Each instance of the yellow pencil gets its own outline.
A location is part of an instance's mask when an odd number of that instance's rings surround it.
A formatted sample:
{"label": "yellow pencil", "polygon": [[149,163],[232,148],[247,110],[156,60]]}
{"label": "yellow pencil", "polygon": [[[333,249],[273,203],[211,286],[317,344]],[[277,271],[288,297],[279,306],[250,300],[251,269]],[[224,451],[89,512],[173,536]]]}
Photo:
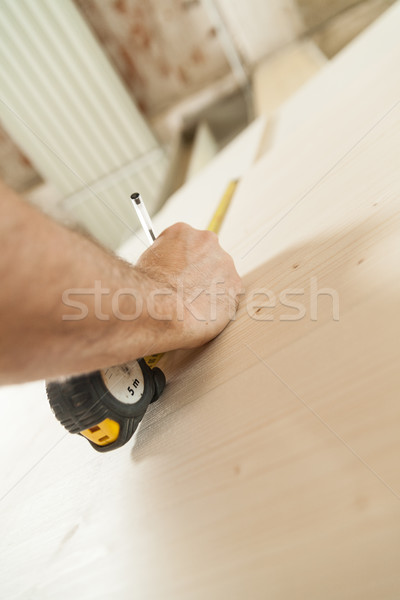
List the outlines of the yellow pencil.
{"label": "yellow pencil", "polygon": [[208,230],[218,233],[223,222],[225,216],[238,183],[238,180],[233,180],[229,182],[229,183],[222,198],[219,203],[212,217],[208,227]]}

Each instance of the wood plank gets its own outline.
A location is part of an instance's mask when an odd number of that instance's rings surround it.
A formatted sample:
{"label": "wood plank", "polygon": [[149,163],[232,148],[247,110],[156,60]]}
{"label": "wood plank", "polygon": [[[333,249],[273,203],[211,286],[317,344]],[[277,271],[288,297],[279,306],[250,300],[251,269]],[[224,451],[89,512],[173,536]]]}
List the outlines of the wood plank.
{"label": "wood plank", "polygon": [[212,159],[218,152],[218,144],[209,126],[206,121],[201,121],[196,129],[189,163],[185,179],[189,180],[202,170]]}
{"label": "wood plank", "polygon": [[278,109],[280,105],[326,64],[327,59],[313,42],[309,40],[302,40],[266,58],[257,65],[253,72],[252,80],[254,109],[256,115],[265,114],[269,116]]}
{"label": "wood plank", "polygon": [[[329,107],[334,104],[341,93],[349,88],[357,87],[357,82],[364,80],[368,73],[378,71],[380,67],[380,63],[384,57],[396,52],[397,40],[396,28],[397,24],[396,18],[390,18],[399,10],[395,7],[381,18],[380,23],[384,23],[386,35],[382,35],[382,26],[371,26],[368,31],[353,40],[344,51],[340,53],[321,70],[295,94],[284,103],[275,119],[273,134],[270,144],[275,147],[299,130],[303,130],[303,135],[307,136],[307,130],[314,124],[318,114],[323,112]],[[357,104],[362,104],[361,94],[356,100]]]}
{"label": "wood plank", "polygon": [[327,57],[331,58],[341,50],[367,27],[372,23],[386,10],[396,1],[394,0],[367,0],[362,2],[357,2],[354,6],[346,7],[346,10],[336,15],[334,18],[322,23],[317,29],[312,31],[312,39]]}
{"label": "wood plank", "polygon": [[[364,12],[370,10],[370,6],[379,2],[381,6],[386,5],[382,9],[382,11],[390,6],[394,0],[331,0],[327,3],[326,0],[296,0],[297,7],[305,26],[306,30],[315,29],[334,23],[336,19],[346,18],[347,15],[356,14],[358,8]],[[377,13],[374,17],[371,13],[371,19],[365,26],[381,13]],[[347,25],[350,26],[350,17],[347,21]]]}
{"label": "wood plank", "polygon": [[[278,298],[282,289],[302,289],[306,313],[301,320],[281,320],[296,311],[279,303],[256,314],[273,320],[254,320],[243,303],[237,318],[218,339],[197,351],[175,353],[165,359],[171,380],[161,400],[152,406],[133,444],[107,456],[94,454],[85,441],[60,433],[59,443],[42,457],[15,425],[19,412],[29,405],[21,398],[8,400],[8,437],[0,456],[11,461],[25,461],[27,475],[1,500],[0,596],[6,598],[122,598],[199,600],[204,598],[353,599],[399,598],[400,590],[398,559],[400,548],[399,402],[400,376],[398,361],[400,278],[399,214],[400,210],[400,80],[395,75],[400,56],[397,40],[400,18],[400,3],[357,44],[356,54],[382,40],[367,68],[342,74],[354,65],[351,48],[338,70],[330,70],[335,96],[257,163],[244,179],[221,232],[221,243],[233,253],[246,282],[247,294],[260,287],[271,289]],[[208,221],[212,198],[193,208],[184,203],[199,182],[210,185],[211,167],[168,202],[157,224],[192,214],[192,222]],[[318,298],[318,319],[310,318],[311,278],[321,287],[333,288],[339,295],[339,321],[333,318],[330,297]],[[30,409],[31,425],[41,438],[52,435],[53,420]],[[214,161],[216,188],[232,166],[226,155]],[[294,115],[294,98],[287,106]],[[132,254],[141,247],[135,241]]]}

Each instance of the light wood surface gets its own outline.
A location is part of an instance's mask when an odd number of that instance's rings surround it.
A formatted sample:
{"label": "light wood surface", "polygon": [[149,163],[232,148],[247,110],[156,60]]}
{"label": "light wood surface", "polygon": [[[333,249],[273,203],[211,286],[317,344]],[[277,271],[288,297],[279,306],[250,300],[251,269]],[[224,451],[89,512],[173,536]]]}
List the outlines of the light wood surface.
{"label": "light wood surface", "polygon": [[[399,306],[400,302],[400,92],[398,31],[400,26],[400,7],[398,3],[379,22],[300,93],[298,109],[328,89],[335,90],[318,110],[297,117],[293,98],[279,114],[281,129],[285,118],[297,123],[244,177],[221,231],[221,244],[233,253],[239,271],[244,275],[248,298],[253,290],[266,288],[276,295],[276,307],[256,309],[243,302],[236,319],[217,340],[198,350],[170,354],[163,362],[170,382],[161,400],[151,407],[133,443],[107,456],[95,454],[85,441],[65,434],[46,408],[42,383],[1,390],[2,430],[0,458],[2,477],[0,564],[0,594],[1,598],[185,599],[397,599],[400,595],[400,434]],[[243,156],[250,163],[264,126],[259,120],[239,139],[239,146],[231,148],[172,198],[155,220],[158,229],[178,219],[204,227],[233,170],[244,169]],[[319,296],[317,320],[311,319],[310,285],[335,290],[339,300],[338,320],[333,319],[331,296]],[[286,320],[297,311],[281,304],[279,294],[286,289],[305,291],[289,299],[303,302],[307,311],[301,320]],[[122,252],[135,259],[143,244],[134,240]]]}
{"label": "light wood surface", "polygon": [[253,72],[252,79],[253,102],[255,114],[271,115],[288,98],[308,80],[316,74],[326,63],[327,59],[315,44],[308,39],[299,41],[275,53],[258,63]]}
{"label": "light wood surface", "polygon": [[[397,0],[364,0],[353,2],[353,0],[346,0],[344,6],[340,7],[337,5],[336,10],[329,15],[324,13],[324,9],[330,11],[334,3],[323,0],[320,3],[321,12],[317,7],[313,6],[314,2],[310,2],[308,15],[312,19],[306,18],[304,22],[310,29],[310,34],[313,40],[329,59],[342,49],[353,39],[372,23]],[[302,8],[303,0],[299,0],[300,9],[304,16],[304,4]]]}

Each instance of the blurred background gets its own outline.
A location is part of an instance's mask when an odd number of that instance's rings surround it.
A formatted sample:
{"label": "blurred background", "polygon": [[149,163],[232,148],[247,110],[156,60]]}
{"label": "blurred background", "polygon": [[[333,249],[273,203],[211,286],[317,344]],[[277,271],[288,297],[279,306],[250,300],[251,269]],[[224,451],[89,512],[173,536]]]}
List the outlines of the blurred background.
{"label": "blurred background", "polygon": [[0,121],[0,177],[47,213],[64,223],[88,233],[111,249],[117,248],[128,236],[137,223],[127,199],[132,191],[140,191],[151,213],[155,212],[177,189],[203,169],[212,158],[253,120],[262,116],[272,118],[278,107],[395,1],[388,0],[58,0],[0,0]]}

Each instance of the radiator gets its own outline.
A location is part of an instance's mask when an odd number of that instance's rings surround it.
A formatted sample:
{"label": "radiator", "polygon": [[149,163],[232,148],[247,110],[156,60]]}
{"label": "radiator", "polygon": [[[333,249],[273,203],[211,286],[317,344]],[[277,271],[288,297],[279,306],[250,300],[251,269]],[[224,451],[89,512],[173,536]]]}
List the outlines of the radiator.
{"label": "radiator", "polygon": [[61,194],[63,211],[71,215],[105,245],[114,248],[137,227],[136,217],[129,204],[129,196],[132,191],[140,191],[151,213],[158,208],[158,198],[167,165],[166,156],[87,25],[71,0],[0,0],[0,117],[4,127],[32,162],[45,180],[51,182]]}

